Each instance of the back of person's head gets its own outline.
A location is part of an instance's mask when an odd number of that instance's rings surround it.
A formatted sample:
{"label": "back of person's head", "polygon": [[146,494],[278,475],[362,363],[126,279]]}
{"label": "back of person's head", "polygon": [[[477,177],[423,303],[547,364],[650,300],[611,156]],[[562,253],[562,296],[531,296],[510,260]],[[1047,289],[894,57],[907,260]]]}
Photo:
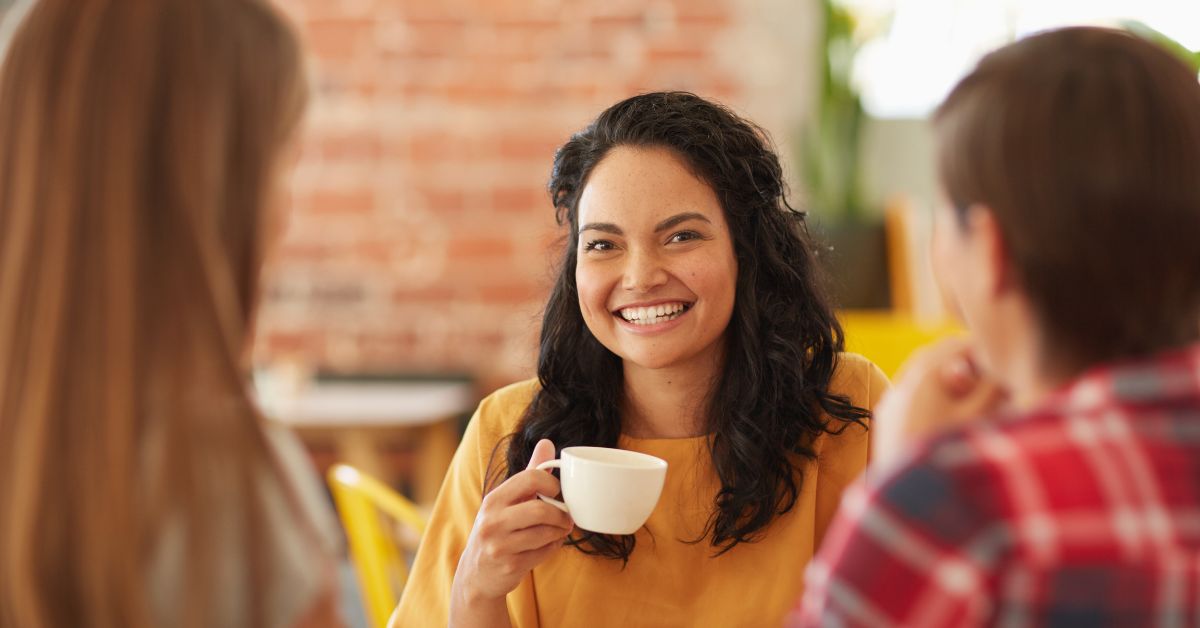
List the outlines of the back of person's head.
{"label": "back of person's head", "polygon": [[941,179],[950,201],[961,214],[975,204],[991,210],[1003,236],[1013,277],[1029,301],[1053,369],[1076,371],[1101,362],[1142,355],[1194,341],[1200,333],[1200,82],[1184,62],[1158,46],[1121,31],[1079,26],[1035,35],[990,54],[951,93],[935,115]]}
{"label": "back of person's head", "polygon": [[[306,89],[297,41],[284,21],[261,0],[38,0],[18,9],[0,70],[0,626],[141,626],[152,622],[146,598],[148,563],[168,521],[185,535],[185,564],[196,567],[180,612],[202,626],[214,584],[210,545],[218,541],[212,509],[233,497],[254,527],[257,480],[273,468],[255,411],[245,392],[244,356],[256,292],[276,168],[304,105]],[[216,458],[230,485],[216,489],[206,474]]]}

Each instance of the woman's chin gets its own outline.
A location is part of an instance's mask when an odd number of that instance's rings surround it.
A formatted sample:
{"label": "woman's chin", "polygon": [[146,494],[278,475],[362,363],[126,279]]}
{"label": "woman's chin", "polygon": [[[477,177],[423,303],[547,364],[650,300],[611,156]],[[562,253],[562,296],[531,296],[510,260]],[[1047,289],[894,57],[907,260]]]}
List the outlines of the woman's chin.
{"label": "woman's chin", "polygon": [[683,357],[675,352],[666,352],[660,350],[656,351],[639,351],[618,353],[627,369],[631,367],[646,370],[660,370],[675,367],[685,361]]}

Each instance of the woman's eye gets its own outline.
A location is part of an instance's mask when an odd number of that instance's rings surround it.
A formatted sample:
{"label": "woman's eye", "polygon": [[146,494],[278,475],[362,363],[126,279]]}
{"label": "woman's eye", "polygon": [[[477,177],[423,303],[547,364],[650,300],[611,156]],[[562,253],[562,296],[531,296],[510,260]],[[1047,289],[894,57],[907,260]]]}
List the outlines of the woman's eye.
{"label": "woman's eye", "polygon": [[699,239],[701,236],[697,232],[691,231],[681,231],[671,236],[669,242],[678,243]]}
{"label": "woman's eye", "polygon": [[604,240],[593,240],[587,242],[584,247],[584,251],[606,251],[611,250],[615,247],[610,241]]}

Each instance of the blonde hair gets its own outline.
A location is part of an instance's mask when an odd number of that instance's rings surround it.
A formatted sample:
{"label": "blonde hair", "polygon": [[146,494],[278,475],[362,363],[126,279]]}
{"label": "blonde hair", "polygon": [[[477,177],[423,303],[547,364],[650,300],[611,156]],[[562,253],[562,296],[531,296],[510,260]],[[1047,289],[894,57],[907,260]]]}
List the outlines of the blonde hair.
{"label": "blonde hair", "polygon": [[[182,617],[205,626],[216,587],[212,545],[221,542],[214,521],[230,503],[237,505],[251,567],[251,624],[261,624],[261,596],[269,574],[257,550],[264,535],[259,489],[262,476],[276,472],[255,407],[247,395],[243,358],[258,287],[266,208],[277,163],[303,109],[306,91],[297,40],[282,18],[260,0],[38,0],[21,16],[0,68],[0,626],[143,626],[153,622],[144,590],[155,545],[169,522],[182,522],[188,578]],[[217,467],[234,481],[219,487],[205,474]]]}

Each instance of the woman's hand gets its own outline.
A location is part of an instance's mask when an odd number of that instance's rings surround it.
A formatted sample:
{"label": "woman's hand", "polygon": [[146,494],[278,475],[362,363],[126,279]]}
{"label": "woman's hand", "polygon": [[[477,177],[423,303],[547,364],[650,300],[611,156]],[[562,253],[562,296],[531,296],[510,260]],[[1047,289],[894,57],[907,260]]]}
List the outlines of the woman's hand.
{"label": "woman's hand", "polygon": [[906,362],[890,390],[886,393],[875,409],[872,421],[873,435],[871,468],[875,470],[886,469],[902,458],[913,445],[941,432],[970,422],[998,409],[1006,402],[1007,394],[999,384],[980,370],[970,342],[963,338],[950,338],[921,349]]}
{"label": "woman's hand", "polygon": [[485,496],[457,568],[453,585],[450,618],[450,626],[507,625],[508,619],[505,598],[531,570],[561,548],[563,541],[573,528],[572,518],[561,510],[536,498],[537,493],[552,496],[559,494],[559,481],[547,471],[536,470],[537,465],[556,456],[552,441],[543,439],[536,445],[526,470],[512,476]]}

